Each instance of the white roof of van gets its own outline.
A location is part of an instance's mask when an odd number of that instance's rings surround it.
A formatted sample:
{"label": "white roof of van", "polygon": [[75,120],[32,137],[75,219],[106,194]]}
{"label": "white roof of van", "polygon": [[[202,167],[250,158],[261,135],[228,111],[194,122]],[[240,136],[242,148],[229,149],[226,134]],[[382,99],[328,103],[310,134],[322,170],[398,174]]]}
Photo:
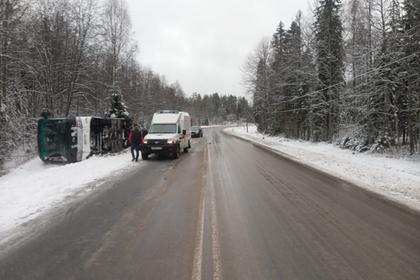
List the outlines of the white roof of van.
{"label": "white roof of van", "polygon": [[152,123],[162,123],[160,124],[176,123],[180,117],[180,113],[155,113],[152,120]]}

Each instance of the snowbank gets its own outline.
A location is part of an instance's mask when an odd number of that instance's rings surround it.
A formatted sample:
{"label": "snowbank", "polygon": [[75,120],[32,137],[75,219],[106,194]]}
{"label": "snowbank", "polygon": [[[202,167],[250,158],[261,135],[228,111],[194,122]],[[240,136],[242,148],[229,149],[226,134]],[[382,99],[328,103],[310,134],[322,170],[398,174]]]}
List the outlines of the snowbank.
{"label": "snowbank", "polygon": [[2,177],[0,177],[0,243],[11,237],[9,233],[14,233],[18,227],[42,214],[65,201],[67,202],[73,198],[81,196],[89,192],[95,187],[100,185],[102,179],[120,172],[126,171],[142,163],[135,163],[131,162],[131,155],[126,151],[117,155],[95,156],[82,162],[64,165],[45,164],[38,158],[33,159]]}
{"label": "snowbank", "polygon": [[212,128],[226,126],[222,124],[217,124],[215,125],[202,125],[199,127],[204,128]]}
{"label": "snowbank", "polygon": [[225,131],[245,139],[265,145],[278,151],[298,161],[326,172],[367,189],[385,196],[390,199],[401,203],[415,209],[420,210],[420,158],[392,158],[385,155],[366,153],[356,153],[349,150],[344,150],[332,144],[322,143],[315,143],[297,140],[293,140],[282,137],[272,137],[258,133],[255,125],[250,125],[248,134],[245,127],[226,128]]}

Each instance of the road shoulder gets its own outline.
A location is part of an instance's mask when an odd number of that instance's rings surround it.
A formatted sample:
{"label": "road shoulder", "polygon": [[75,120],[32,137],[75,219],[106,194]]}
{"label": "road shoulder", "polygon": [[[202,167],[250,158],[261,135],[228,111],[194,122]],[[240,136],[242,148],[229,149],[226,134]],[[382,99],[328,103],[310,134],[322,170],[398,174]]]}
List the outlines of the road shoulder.
{"label": "road shoulder", "polygon": [[[274,140],[278,141],[278,138],[262,135],[259,140],[253,135],[247,135],[244,133],[239,133],[231,128],[226,128],[221,131],[227,135],[237,138],[252,144],[264,150],[281,157],[289,160],[295,163],[306,167],[330,177],[337,178],[356,187],[370,196],[390,203],[402,209],[410,212],[416,215],[420,215],[420,188],[415,186],[416,180],[420,180],[420,176],[411,176],[404,187],[399,190],[398,182],[401,182],[402,178],[396,178],[397,183],[392,182],[387,184],[386,178],[376,176],[373,169],[371,178],[367,178],[370,180],[364,180],[358,176],[361,168],[357,166],[353,170],[349,169],[344,169],[346,165],[340,166],[340,162],[336,162],[337,166],[331,167],[334,162],[325,162],[329,160],[328,156],[323,156],[319,153],[311,153],[307,151],[301,152],[298,147],[291,148],[289,153],[287,145],[275,144]],[[350,163],[357,164],[357,158],[354,158]],[[361,172],[365,172],[368,177],[369,167]],[[342,152],[352,155],[346,150]],[[412,190],[411,194],[406,192]],[[308,155],[308,159],[303,157]]]}

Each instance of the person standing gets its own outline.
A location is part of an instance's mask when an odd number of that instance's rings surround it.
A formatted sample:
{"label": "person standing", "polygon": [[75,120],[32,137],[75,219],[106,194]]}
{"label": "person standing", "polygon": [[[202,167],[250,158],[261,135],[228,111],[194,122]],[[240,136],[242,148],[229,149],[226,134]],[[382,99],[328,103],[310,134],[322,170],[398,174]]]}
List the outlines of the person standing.
{"label": "person standing", "polygon": [[142,141],[142,135],[141,130],[140,130],[138,125],[136,124],[135,123],[133,130],[129,133],[128,140],[131,145],[132,162],[133,161],[138,161],[139,155],[140,144]]}

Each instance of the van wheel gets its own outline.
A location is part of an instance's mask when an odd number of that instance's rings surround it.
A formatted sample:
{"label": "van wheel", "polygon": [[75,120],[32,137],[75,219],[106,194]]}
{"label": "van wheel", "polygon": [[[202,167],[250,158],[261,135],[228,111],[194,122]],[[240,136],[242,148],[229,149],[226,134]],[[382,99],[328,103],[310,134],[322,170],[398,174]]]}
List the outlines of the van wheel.
{"label": "van wheel", "polygon": [[175,152],[173,156],[176,160],[177,159],[180,157],[180,146],[178,145]]}
{"label": "van wheel", "polygon": [[141,153],[142,159],[144,160],[148,160],[149,158],[149,154],[145,153]]}

